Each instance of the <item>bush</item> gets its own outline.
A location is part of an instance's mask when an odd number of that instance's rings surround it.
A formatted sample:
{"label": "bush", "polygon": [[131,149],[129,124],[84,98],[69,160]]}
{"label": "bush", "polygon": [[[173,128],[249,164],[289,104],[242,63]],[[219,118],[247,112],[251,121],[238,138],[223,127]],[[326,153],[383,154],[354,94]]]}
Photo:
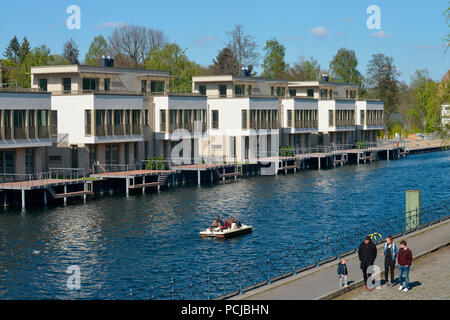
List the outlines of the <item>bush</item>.
{"label": "bush", "polygon": [[279,152],[279,156],[282,157],[292,157],[293,155],[293,148],[289,146],[284,146],[280,148]]}

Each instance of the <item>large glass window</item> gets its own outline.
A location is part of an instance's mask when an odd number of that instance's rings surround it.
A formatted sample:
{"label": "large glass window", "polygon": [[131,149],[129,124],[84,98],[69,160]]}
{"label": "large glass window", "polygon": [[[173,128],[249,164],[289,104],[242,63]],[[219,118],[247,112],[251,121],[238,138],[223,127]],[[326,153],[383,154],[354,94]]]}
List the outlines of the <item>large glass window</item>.
{"label": "large glass window", "polygon": [[39,85],[40,91],[42,91],[47,92],[48,86],[47,79],[39,79]]}
{"label": "large glass window", "polygon": [[147,92],[147,80],[141,80],[141,92],[143,93]]}
{"label": "large glass window", "polygon": [[242,129],[244,130],[248,129],[248,119],[247,110],[242,110]]}
{"label": "large glass window", "polygon": [[242,85],[235,85],[235,95],[239,96],[244,95],[244,86]]}
{"label": "large glass window", "polygon": [[219,93],[220,97],[226,97],[227,95],[227,86],[225,85],[219,85]]}
{"label": "large glass window", "polygon": [[314,89],[307,89],[307,96],[310,97],[314,97]]}
{"label": "large glass window", "polygon": [[200,85],[199,87],[199,91],[200,95],[205,96],[206,96],[206,85]]}
{"label": "large glass window", "polygon": [[212,110],[212,129],[219,129],[219,111],[217,110]]}
{"label": "large glass window", "polygon": [[15,151],[0,151],[0,174],[13,174],[15,173],[14,164],[15,155]]}
{"label": "large glass window", "polygon": [[105,78],[104,81],[104,89],[105,91],[109,91],[110,89],[111,84],[111,80],[109,78]]}
{"label": "large glass window", "polygon": [[164,91],[164,82],[162,81],[151,81],[150,86],[151,89],[151,93],[163,93]]}
{"label": "large glass window", "polygon": [[329,127],[333,127],[334,125],[334,117],[333,110],[329,110]]}
{"label": "large glass window", "polygon": [[28,174],[34,174],[35,172],[35,150],[33,149],[26,149],[25,152],[25,173]]}
{"label": "large glass window", "polygon": [[365,112],[366,111],[362,110],[360,112],[360,125],[364,125],[365,121]]}
{"label": "large glass window", "polygon": [[86,136],[90,136],[92,131],[91,129],[92,127],[92,119],[91,110],[85,110],[85,134]]}
{"label": "large glass window", "polygon": [[64,93],[70,93],[71,91],[71,78],[63,78],[63,89]]}
{"label": "large glass window", "polygon": [[98,86],[97,85],[97,79],[89,78],[83,78],[83,90],[89,91],[93,91],[97,90]]}

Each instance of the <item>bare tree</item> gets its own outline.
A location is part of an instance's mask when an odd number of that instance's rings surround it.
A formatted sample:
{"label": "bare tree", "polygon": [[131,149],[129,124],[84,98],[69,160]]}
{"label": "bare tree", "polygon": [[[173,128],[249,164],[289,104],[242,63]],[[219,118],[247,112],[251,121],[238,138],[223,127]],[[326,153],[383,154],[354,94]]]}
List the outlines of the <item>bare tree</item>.
{"label": "bare tree", "polygon": [[234,25],[234,29],[227,33],[230,37],[227,47],[231,50],[236,58],[240,70],[245,66],[254,66],[258,65],[258,61],[261,55],[257,52],[258,46],[253,36],[245,34],[243,25],[239,24]]}
{"label": "bare tree", "polygon": [[109,38],[109,44],[112,54],[116,57],[116,61],[120,64],[124,64],[135,67],[143,64],[149,55],[153,50],[162,48],[168,41],[163,31],[134,25],[127,25],[115,30]]}

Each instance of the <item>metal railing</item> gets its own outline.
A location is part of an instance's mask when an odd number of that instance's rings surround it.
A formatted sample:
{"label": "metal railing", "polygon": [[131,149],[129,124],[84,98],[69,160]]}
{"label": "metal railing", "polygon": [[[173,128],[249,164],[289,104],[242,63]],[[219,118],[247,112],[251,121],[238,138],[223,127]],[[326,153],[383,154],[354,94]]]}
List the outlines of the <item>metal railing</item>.
{"label": "metal railing", "polygon": [[250,258],[232,261],[221,267],[215,267],[214,272],[207,266],[203,273],[190,273],[182,278],[168,278],[167,282],[146,288],[130,288],[120,299],[184,300],[200,300],[221,299],[241,294],[250,290],[319,266],[328,262],[337,261],[341,257],[356,253],[360,244],[367,235],[378,233],[383,236],[374,243],[381,243],[389,234],[396,238],[411,232],[421,229],[449,218],[450,212],[450,199],[435,204],[381,219],[378,223],[374,221],[354,228],[302,243],[293,244],[289,247],[270,250],[262,254],[255,255]]}

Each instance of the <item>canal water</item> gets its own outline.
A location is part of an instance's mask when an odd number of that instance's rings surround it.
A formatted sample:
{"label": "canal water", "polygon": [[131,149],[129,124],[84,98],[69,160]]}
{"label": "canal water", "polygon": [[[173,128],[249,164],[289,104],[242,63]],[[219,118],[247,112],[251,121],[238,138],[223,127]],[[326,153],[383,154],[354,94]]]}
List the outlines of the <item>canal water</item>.
{"label": "canal water", "polygon": [[[0,299],[112,299],[126,296],[130,288],[146,288],[194,273],[204,272],[207,266],[213,270],[225,262],[265,253],[269,249],[275,249],[345,230],[373,221],[379,221],[405,211],[405,190],[422,189],[422,205],[450,198],[450,151],[412,156],[394,161],[383,161],[358,166],[354,165],[328,170],[304,172],[273,177],[253,177],[209,187],[182,187],[159,193],[126,197],[116,195],[89,202],[44,209],[28,209],[24,213],[11,209],[0,211]],[[254,226],[253,233],[242,237],[228,240],[200,239],[198,232],[206,228],[218,213],[223,217],[234,215],[243,222]],[[66,268],[73,265],[80,266],[81,290],[74,291],[68,289]]]}

